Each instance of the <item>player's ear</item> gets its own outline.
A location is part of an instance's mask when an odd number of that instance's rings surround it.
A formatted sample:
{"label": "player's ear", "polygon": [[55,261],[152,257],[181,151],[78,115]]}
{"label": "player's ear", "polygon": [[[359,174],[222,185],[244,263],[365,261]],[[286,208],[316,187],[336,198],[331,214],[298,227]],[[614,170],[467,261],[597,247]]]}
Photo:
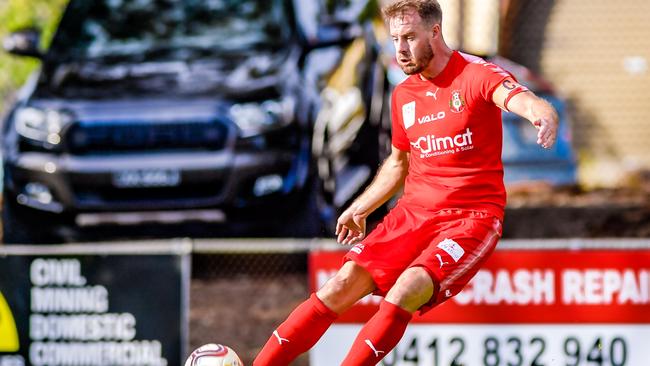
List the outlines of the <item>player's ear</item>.
{"label": "player's ear", "polygon": [[441,35],[441,27],[439,23],[435,23],[431,28],[431,34],[434,39],[439,36]]}

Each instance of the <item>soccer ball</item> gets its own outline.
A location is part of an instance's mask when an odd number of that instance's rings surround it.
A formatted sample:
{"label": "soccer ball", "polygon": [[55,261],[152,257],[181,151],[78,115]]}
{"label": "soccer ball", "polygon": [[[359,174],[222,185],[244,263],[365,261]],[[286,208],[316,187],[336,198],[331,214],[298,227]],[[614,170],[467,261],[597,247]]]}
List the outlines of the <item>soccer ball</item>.
{"label": "soccer ball", "polygon": [[229,347],[219,344],[210,343],[202,346],[193,351],[187,359],[184,366],[243,366],[242,362],[236,353]]}

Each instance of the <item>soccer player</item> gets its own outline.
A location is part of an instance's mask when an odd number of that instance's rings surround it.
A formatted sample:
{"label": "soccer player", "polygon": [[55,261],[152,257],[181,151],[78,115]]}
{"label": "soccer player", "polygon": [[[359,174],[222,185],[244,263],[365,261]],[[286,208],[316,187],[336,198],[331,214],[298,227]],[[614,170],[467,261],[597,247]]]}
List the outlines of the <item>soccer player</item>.
{"label": "soccer player", "polygon": [[[342,364],[346,366],[375,365],[398,343],[415,311],[425,312],[460,292],[493,251],[501,234],[506,194],[503,182],[501,110],[511,111],[527,119],[538,129],[537,143],[545,148],[551,147],[556,140],[558,117],[552,106],[518,83],[512,75],[495,65],[478,58],[449,49],[443,38],[441,28],[442,16],[439,4],[434,0],[401,0],[385,6],[382,10],[395,46],[397,63],[409,77],[396,87],[392,95],[392,151],[369,186],[337,220],[337,242],[344,244],[357,244],[347,253],[339,272],[306,301],[297,307],[275,331],[254,361],[254,366],[286,366],[299,355],[312,347],[337,317],[365,295],[372,293],[384,296],[378,311],[362,328]],[[365,237],[366,217],[404,186],[403,195],[374,231]]]}

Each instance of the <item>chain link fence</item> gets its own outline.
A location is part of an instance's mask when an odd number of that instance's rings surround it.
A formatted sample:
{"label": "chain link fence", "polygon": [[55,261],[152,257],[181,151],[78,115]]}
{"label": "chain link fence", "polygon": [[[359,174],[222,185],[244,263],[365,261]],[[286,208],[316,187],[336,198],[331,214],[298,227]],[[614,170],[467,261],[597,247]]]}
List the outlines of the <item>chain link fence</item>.
{"label": "chain link fence", "polygon": [[536,1],[510,0],[500,28],[500,53],[540,74],[552,83],[556,92],[567,100],[572,113],[572,132],[573,144],[579,159],[578,180],[586,186],[609,186],[639,184],[638,173],[648,171],[650,160],[646,141],[650,138],[650,130],[646,128],[650,107],[646,101],[650,91],[650,74],[647,69],[650,56],[650,40],[646,36],[650,30],[650,4],[646,1],[628,1],[622,2],[579,0],[542,0]]}
{"label": "chain link fence", "polygon": [[[322,247],[324,242],[309,240],[276,239],[271,241],[261,239],[257,240],[237,240],[219,243],[209,240],[195,240],[192,262],[192,279],[190,293],[190,348],[193,349],[205,343],[216,342],[228,345],[235,349],[246,365],[252,364],[253,359],[274,330],[294,308],[308,297],[310,292],[307,275],[309,249]],[[303,355],[293,364],[299,366],[308,366],[308,355]]]}
{"label": "chain link fence", "polygon": [[498,54],[526,67],[553,85],[553,92],[566,100],[571,114],[570,138],[579,161],[578,172],[579,182],[587,187],[638,184],[638,177],[650,169],[650,156],[646,142],[650,136],[650,131],[645,127],[650,111],[650,107],[645,101],[650,93],[650,74],[647,69],[650,56],[650,39],[645,36],[650,30],[650,2],[638,0],[618,2],[600,0],[540,0],[536,1],[516,0],[440,0],[443,11],[443,34],[452,47],[483,56]]}

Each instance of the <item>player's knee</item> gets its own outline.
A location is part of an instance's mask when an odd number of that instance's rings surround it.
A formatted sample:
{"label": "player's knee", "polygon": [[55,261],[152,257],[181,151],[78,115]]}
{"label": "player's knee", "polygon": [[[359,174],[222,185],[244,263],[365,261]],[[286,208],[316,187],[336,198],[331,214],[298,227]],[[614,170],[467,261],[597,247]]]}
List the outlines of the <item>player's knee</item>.
{"label": "player's knee", "polygon": [[369,274],[363,269],[355,264],[345,264],[322,288],[318,290],[317,295],[330,309],[338,313],[345,311],[359,299],[373,290],[373,283]]}
{"label": "player's knee", "polygon": [[436,286],[433,280],[429,274],[424,268],[418,267],[414,267],[408,269],[400,276],[395,284],[387,294],[386,300],[403,308],[410,312],[414,312],[429,301],[433,295]]}

